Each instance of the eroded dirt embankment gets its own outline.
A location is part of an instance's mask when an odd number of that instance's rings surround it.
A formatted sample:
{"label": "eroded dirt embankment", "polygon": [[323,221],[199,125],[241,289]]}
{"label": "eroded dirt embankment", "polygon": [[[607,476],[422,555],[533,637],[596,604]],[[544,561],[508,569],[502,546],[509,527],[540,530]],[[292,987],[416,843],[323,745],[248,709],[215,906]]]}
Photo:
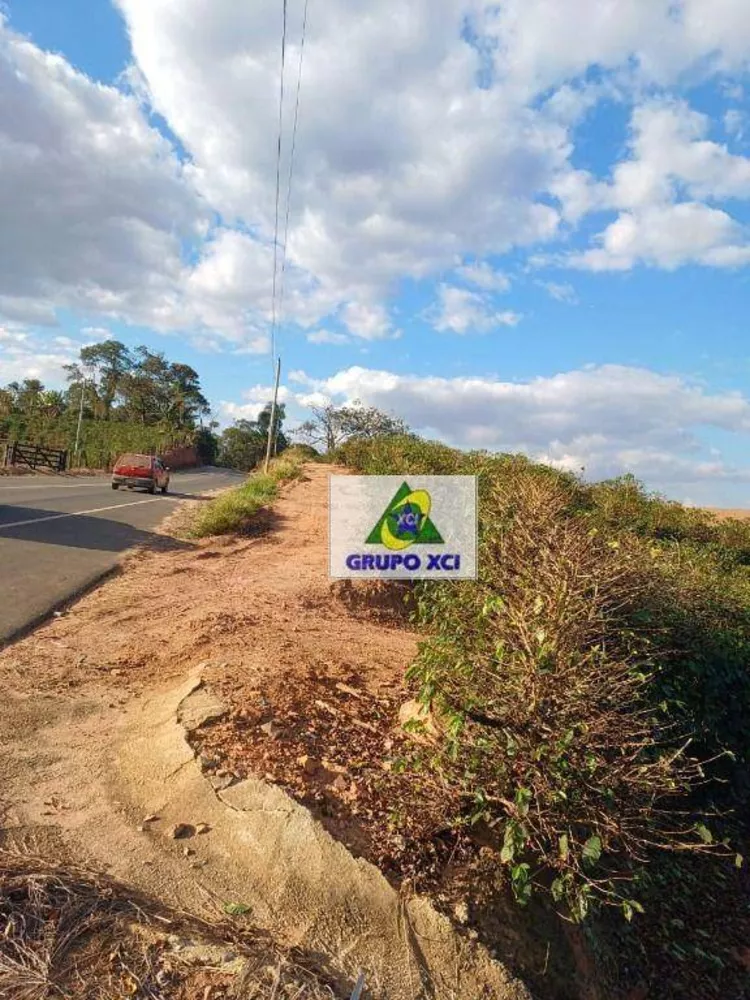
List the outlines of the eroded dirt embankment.
{"label": "eroded dirt embankment", "polygon": [[[334,841],[301,805],[257,775],[244,782],[214,762],[213,774],[203,773],[176,715],[184,695],[201,679],[225,702],[234,718],[233,739],[242,738],[242,712],[249,726],[263,726],[267,761],[273,762],[282,745],[273,703],[286,705],[283,726],[302,733],[320,726],[320,710],[337,717],[336,699],[350,701],[361,732],[385,741],[394,739],[377,712],[392,713],[403,698],[402,673],[416,652],[416,636],[388,621],[361,616],[343,597],[332,594],[326,573],[328,467],[311,465],[244,537],[186,545],[172,551],[134,554],[121,574],[0,656],[0,677],[6,695],[0,703],[0,819],[5,839],[44,851],[82,853],[117,876],[169,902],[209,916],[231,903],[253,905],[259,921],[296,944],[327,950],[347,977],[359,965],[369,968],[372,996],[524,996],[524,990],[470,941],[461,938],[418,900],[407,905],[378,872]],[[286,777],[328,772],[335,796],[357,809],[357,768],[341,771],[299,756],[284,762]],[[271,898],[284,870],[306,856],[283,834],[289,825],[305,831],[316,860],[277,902]],[[272,850],[267,869],[278,874],[270,883],[260,877],[264,852]],[[311,696],[328,707],[308,714],[305,700]],[[263,841],[262,831],[281,821],[277,835]],[[331,913],[326,920],[326,879],[331,881]],[[185,838],[172,837],[178,823],[189,827]],[[264,821],[263,796],[274,798]],[[278,779],[277,767],[268,762],[268,774]],[[372,912],[368,911],[367,885],[373,896]],[[436,934],[438,948],[425,939]]]}

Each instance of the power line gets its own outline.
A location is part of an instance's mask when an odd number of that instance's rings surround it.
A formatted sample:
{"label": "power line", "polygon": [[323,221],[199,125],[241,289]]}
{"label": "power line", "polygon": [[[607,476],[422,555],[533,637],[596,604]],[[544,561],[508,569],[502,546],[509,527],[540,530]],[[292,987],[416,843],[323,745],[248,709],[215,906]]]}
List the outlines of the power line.
{"label": "power line", "polygon": [[275,357],[275,338],[277,317],[276,312],[276,296],[278,257],[278,241],[281,165],[283,124],[284,84],[287,22],[287,0],[283,0],[283,12],[281,46],[281,57],[279,99],[278,130],[276,160],[275,222],[274,227],[273,254],[272,303],[271,348],[272,364]]}
{"label": "power line", "polygon": [[299,112],[301,83],[307,25],[308,7],[309,0],[305,0],[304,6],[298,68],[296,92],[287,187],[284,232],[282,248],[282,256],[279,297],[279,316],[282,312],[284,295],[284,284],[287,256],[287,248],[291,201],[291,196]]}

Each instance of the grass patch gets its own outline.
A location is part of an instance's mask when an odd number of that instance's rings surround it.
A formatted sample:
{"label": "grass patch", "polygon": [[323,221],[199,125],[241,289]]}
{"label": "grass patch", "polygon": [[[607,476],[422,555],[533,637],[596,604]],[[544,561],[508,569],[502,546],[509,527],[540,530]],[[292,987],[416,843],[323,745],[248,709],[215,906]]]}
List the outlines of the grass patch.
{"label": "grass patch", "polygon": [[222,493],[200,507],[186,532],[187,536],[193,538],[209,537],[241,531],[244,525],[261,509],[277,498],[280,484],[300,477],[304,458],[295,448],[290,448],[270,464],[268,475],[257,470],[240,486]]}

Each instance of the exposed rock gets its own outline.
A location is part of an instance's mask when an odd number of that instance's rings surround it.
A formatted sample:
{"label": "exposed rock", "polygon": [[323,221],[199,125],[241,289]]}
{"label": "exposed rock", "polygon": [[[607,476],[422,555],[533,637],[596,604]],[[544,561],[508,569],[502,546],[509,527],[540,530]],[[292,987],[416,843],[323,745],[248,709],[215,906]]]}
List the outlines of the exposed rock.
{"label": "exposed rock", "polygon": [[186,839],[195,835],[196,831],[194,825],[183,823],[178,823],[169,830],[169,836],[173,839]]}
{"label": "exposed rock", "polygon": [[438,734],[438,730],[433,715],[427,707],[417,700],[412,699],[404,703],[399,710],[399,724],[408,736],[416,742],[433,742]]}
{"label": "exposed rock", "polygon": [[187,732],[192,732],[207,722],[222,718],[227,712],[226,706],[202,684],[192,691],[181,703],[178,710],[178,720]]}
{"label": "exposed rock", "polygon": [[233,773],[229,772],[225,772],[221,775],[212,775],[208,778],[213,789],[217,791],[221,791],[231,786],[237,779]]}
{"label": "exposed rock", "polygon": [[260,728],[265,734],[274,739],[279,739],[283,732],[283,728],[272,720],[261,725]]}

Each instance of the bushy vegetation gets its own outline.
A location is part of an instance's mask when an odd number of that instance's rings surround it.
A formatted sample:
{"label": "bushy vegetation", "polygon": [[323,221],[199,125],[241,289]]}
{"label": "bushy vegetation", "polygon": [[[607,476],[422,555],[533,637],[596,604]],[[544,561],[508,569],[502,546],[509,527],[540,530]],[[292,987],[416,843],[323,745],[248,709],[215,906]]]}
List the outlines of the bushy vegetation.
{"label": "bushy vegetation", "polygon": [[[16,440],[69,451],[71,465],[97,469],[109,469],[120,454],[128,452],[162,454],[174,448],[195,443],[193,433],[188,431],[180,432],[157,426],[146,426],[131,422],[82,420],[78,459],[72,455],[76,437],[77,417],[73,414],[66,414],[59,418],[38,417],[31,420],[0,422],[9,440]],[[3,432],[0,428],[0,441]]]}
{"label": "bushy vegetation", "polygon": [[[270,402],[263,407],[256,420],[240,419],[222,432],[217,445],[220,465],[242,471],[248,471],[252,469],[265,458],[271,421],[272,404]],[[282,428],[285,417],[285,404],[279,404],[276,408],[274,416],[274,427],[272,433],[272,455],[281,454],[288,446],[288,442]]]}
{"label": "bushy vegetation", "polygon": [[721,840],[716,808],[745,801],[750,750],[750,574],[750,523],[717,521],[706,512],[687,509],[648,493],[632,477],[594,485],[518,456],[464,453],[407,435],[347,442],[336,453],[337,460],[370,474],[478,474],[480,514],[479,580],[472,582],[419,585],[417,618],[426,635],[410,673],[439,728],[438,744],[418,764],[428,767],[448,825],[480,823],[494,844],[499,867],[507,873],[518,901],[527,902],[534,890],[544,890],[575,919],[583,919],[593,900],[616,904],[629,919],[640,906],[633,880],[642,864],[659,850],[734,853]]}
{"label": "bushy vegetation", "polygon": [[293,447],[271,462],[267,474],[257,471],[239,487],[223,492],[200,507],[188,531],[189,536],[195,538],[219,535],[242,530],[243,526],[262,508],[274,500],[278,494],[279,483],[299,477],[306,456]]}
{"label": "bushy vegetation", "polygon": [[82,348],[78,363],[65,366],[69,384],[65,391],[49,390],[37,379],[12,382],[0,389],[0,438],[59,448],[74,452],[79,416],[83,416],[78,455],[71,455],[75,464],[106,469],[123,451],[160,452],[194,443],[208,460],[216,451],[216,440],[210,428],[200,427],[198,422],[208,413],[209,405],[202,392],[198,373],[188,365],[170,361],[162,354],[142,347],[132,352],[118,341],[111,340]]}

